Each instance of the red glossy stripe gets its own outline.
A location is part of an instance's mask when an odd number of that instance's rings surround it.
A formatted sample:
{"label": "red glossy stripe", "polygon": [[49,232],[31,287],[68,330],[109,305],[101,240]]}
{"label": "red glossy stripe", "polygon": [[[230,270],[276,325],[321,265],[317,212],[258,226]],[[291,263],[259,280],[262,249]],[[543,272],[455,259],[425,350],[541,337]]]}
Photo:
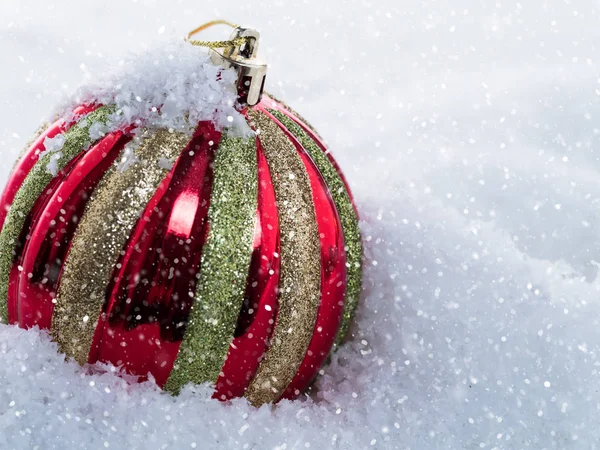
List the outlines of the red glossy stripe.
{"label": "red glossy stripe", "polygon": [[89,356],[89,362],[101,361],[123,366],[127,372],[143,377],[150,373],[161,387],[166,383],[178,353],[193,302],[202,249],[208,230],[207,215],[212,187],[212,161],[221,136],[210,123],[201,123],[197,132],[172,169],[156,191],[136,225],[117,266],[113,280],[107,291],[108,296],[94,338]]}
{"label": "red glossy stripe", "polygon": [[280,248],[278,214],[275,198],[275,194],[267,162],[260,144],[257,139],[258,184],[259,188],[258,193],[257,213],[254,232],[253,251],[244,300],[236,331],[220,376],[217,381],[213,397],[222,400],[243,396],[258,367],[267,346],[273,330],[278,308],[277,291],[279,282],[280,264],[279,252]]}
{"label": "red glossy stripe", "polygon": [[332,347],[340,324],[344,306],[347,274],[346,269],[346,255],[344,249],[343,231],[336,208],[327,186],[318,169],[298,140],[276,119],[267,112],[262,111],[277,123],[296,147],[304,163],[311,185],[320,239],[321,273],[321,298],[314,333],[303,361],[297,371],[295,376],[281,398],[291,399],[295,398],[308,387],[317,374],[327,357]]}
{"label": "red glossy stripe", "polygon": [[15,254],[13,258],[13,264],[10,275],[7,299],[8,321],[11,324],[18,322],[17,309],[17,301],[19,294],[19,272],[18,268],[21,258],[24,246],[29,238],[29,234],[31,229],[39,220],[46,206],[51,199],[53,193],[75,167],[83,156],[83,153],[81,153],[67,163],[63,169],[54,177],[35,201],[31,211],[24,223],[19,239],[15,247]]}
{"label": "red glossy stripe", "polygon": [[[33,143],[15,167],[8,180],[4,190],[0,199],[0,229],[2,228],[9,208],[13,201],[15,196],[23,182],[37,161],[39,153],[45,150],[44,141],[47,138],[52,138],[68,130],[76,121],[65,122],[62,118],[56,122],[41,134]],[[76,118],[88,114],[99,106],[81,106],[73,110],[72,115]]]}
{"label": "red glossy stripe", "polygon": [[90,195],[105,172],[116,159],[129,138],[124,138],[122,132],[114,132],[106,136],[90,149],[78,160],[75,166],[53,192],[51,197],[45,204],[42,213],[35,213],[37,219],[32,225],[29,240],[26,242],[20,264],[22,268],[19,275],[18,286],[19,297],[16,301],[18,323],[22,327],[29,328],[37,325],[42,328],[50,328],[57,287],[63,264],[78,223]]}
{"label": "red glossy stripe", "polygon": [[267,108],[276,110],[287,116],[290,119],[300,126],[307,134],[321,149],[326,155],[336,170],[344,185],[352,203],[355,213],[358,218],[358,210],[355,203],[354,198],[344,174],[332,154],[328,149],[324,142],[321,139],[306,123],[273,99],[265,95],[260,104],[263,108]]}

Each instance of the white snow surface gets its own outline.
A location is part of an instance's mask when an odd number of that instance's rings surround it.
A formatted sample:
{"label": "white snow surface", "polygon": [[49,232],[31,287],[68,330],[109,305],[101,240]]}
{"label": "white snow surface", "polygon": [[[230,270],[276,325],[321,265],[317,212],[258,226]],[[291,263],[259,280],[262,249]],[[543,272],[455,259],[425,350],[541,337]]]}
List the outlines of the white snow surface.
{"label": "white snow surface", "polygon": [[[81,119],[73,112],[76,107],[85,104],[109,105],[114,108],[114,113],[110,114],[106,123],[97,122],[90,124],[89,133],[92,140],[101,138],[109,132],[134,125],[139,128],[160,128],[192,134],[200,121],[211,121],[217,130],[227,130],[228,135],[248,137],[254,136],[243,115],[236,110],[237,92],[236,84],[237,75],[232,69],[225,69],[212,63],[206,48],[191,45],[181,39],[169,40],[158,47],[131,54],[116,64],[110,65],[98,80],[80,87],[75,94],[66,99],[48,118],[48,122],[53,122],[57,117],[69,122]],[[39,154],[54,153],[47,165],[47,171],[53,175],[58,174],[58,162],[62,156],[61,151],[65,141],[62,134],[51,139],[47,137],[44,142],[45,150]],[[125,160],[120,165],[120,170],[131,166],[131,145],[125,151]]]}
{"label": "white snow surface", "polygon": [[101,137],[111,130],[124,128],[131,124],[152,128],[163,128],[191,133],[199,121],[212,121],[218,130],[228,129],[230,135],[250,136],[252,132],[244,118],[236,109],[237,90],[234,83],[238,76],[232,69],[226,69],[211,63],[207,49],[191,45],[180,38],[176,40],[167,39],[156,47],[128,55],[116,64],[109,64],[106,75],[102,74],[97,81],[87,84],[77,90],[76,94],[57,109],[55,114],[68,120],[72,118],[72,111],[77,105],[94,103],[115,106],[115,113],[110,116],[108,124],[94,123],[90,128],[90,137]]}
{"label": "white snow surface", "polygon": [[[64,0],[5,0],[0,7],[0,53],[5,61],[0,88],[0,144],[3,154],[0,177],[4,181],[14,158],[41,121],[68,94],[132,50],[157,47],[218,16],[258,27],[262,33],[262,47],[271,64],[266,87],[304,115],[325,137],[352,185],[361,214],[366,247],[365,287],[352,339],[339,351],[309,399],[254,409],[241,400],[225,404],[211,400],[207,387],[188,388],[176,399],[149,385],[128,385],[113,373],[92,374],[63,359],[44,332],[0,326],[0,449],[306,449],[600,449],[600,278],[600,165],[599,152],[600,88],[600,38],[598,2],[590,0],[547,1],[355,1],[251,2],[119,0],[68,2]],[[221,39],[228,31],[220,29],[206,36]]]}

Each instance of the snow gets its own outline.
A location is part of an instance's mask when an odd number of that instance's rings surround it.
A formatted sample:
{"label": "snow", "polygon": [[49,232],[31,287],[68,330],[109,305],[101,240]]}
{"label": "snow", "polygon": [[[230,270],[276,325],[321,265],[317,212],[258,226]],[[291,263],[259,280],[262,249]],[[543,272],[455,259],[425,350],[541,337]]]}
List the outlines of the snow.
{"label": "snow", "polygon": [[[251,136],[252,132],[243,115],[236,110],[236,74],[233,70],[225,69],[211,63],[208,52],[205,48],[195,47],[180,39],[166,42],[157,48],[129,55],[117,65],[110,66],[97,82],[82,86],[48,117],[48,123],[58,117],[68,122],[77,121],[83,126],[87,119],[75,117],[74,109],[82,104],[112,105],[115,111],[108,116],[106,123],[96,121],[90,125],[88,134],[94,141],[117,129],[122,130],[134,124],[139,128],[162,128],[192,134],[199,121],[211,121],[219,131],[228,128],[228,134],[236,136]],[[47,171],[53,175],[57,174],[65,137],[61,135],[51,139],[46,138],[44,142],[45,149],[41,154],[54,153],[47,166]],[[132,162],[128,151],[120,168],[131,166]],[[161,162],[161,167],[170,167],[172,162]]]}
{"label": "snow", "polygon": [[60,134],[52,138],[45,137],[43,144],[44,146],[44,151],[40,152],[39,156],[40,158],[49,153],[52,153],[52,156],[47,166],[47,171],[53,175],[56,175],[58,172],[58,162],[62,156],[62,154],[60,151],[63,147],[65,142],[65,138],[64,134]]}
{"label": "snow", "polygon": [[153,49],[130,54],[113,66],[109,64],[106,75],[101,75],[100,79],[78,89],[75,95],[57,109],[57,115],[69,117],[69,112],[79,105],[94,103],[115,106],[115,113],[111,115],[107,124],[95,123],[90,128],[90,137],[102,137],[110,130],[126,128],[130,124],[151,128],[164,128],[191,133],[199,121],[212,121],[217,129],[221,130],[227,127],[230,134],[249,136],[251,131],[244,118],[235,108],[237,90],[234,83],[238,77],[233,70],[222,68],[211,63],[208,51],[204,48],[192,46],[180,38],[166,41]]}
{"label": "snow", "polygon": [[[128,51],[156,48],[217,16],[254,25],[262,31],[262,48],[270,63],[267,88],[299,111],[324,135],[350,181],[362,215],[366,249],[365,290],[352,340],[338,352],[310,399],[254,410],[241,399],[225,405],[211,400],[206,387],[189,388],[176,399],[157,391],[149,384],[128,386],[117,376],[96,370],[93,375],[64,360],[44,333],[0,326],[0,448],[39,449],[233,448],[534,449],[600,448],[599,389],[600,249],[600,160],[597,155],[600,109],[598,5],[590,0],[555,2],[411,1],[266,2],[247,4],[183,0],[166,3],[155,0],[83,2],[74,10],[68,1],[6,0],[0,7],[0,50],[9,67],[0,86],[0,145],[5,156],[0,164],[0,178],[4,181],[14,158],[42,119],[81,83],[88,83],[112,61],[120,61]],[[220,39],[229,32],[219,28],[206,36]]]}

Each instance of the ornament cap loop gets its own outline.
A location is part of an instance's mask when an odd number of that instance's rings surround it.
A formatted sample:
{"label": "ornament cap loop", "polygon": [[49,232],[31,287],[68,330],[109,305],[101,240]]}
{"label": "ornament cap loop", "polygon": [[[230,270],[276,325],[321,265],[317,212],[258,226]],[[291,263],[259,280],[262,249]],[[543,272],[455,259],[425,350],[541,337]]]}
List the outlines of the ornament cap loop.
{"label": "ornament cap loop", "polygon": [[238,100],[241,106],[253,106],[260,102],[264,88],[267,69],[267,65],[265,61],[258,56],[258,51],[260,39],[260,34],[257,30],[246,27],[238,26],[234,30],[230,38],[230,42],[243,40],[242,45],[235,45],[226,47],[222,49],[211,48],[211,59],[214,63],[224,67],[234,69],[238,74],[237,88],[238,90]]}

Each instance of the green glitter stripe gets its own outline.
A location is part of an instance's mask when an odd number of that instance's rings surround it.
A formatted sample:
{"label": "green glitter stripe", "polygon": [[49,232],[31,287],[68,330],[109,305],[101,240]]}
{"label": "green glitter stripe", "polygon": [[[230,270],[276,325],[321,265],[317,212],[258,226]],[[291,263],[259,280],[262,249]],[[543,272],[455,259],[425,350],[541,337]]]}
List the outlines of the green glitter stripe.
{"label": "green glitter stripe", "polygon": [[12,167],[11,174],[13,174],[15,170],[36,141],[47,131],[50,126],[50,123],[44,123],[39,127],[34,134],[30,139],[26,145],[22,149],[14,162]]}
{"label": "green glitter stripe", "polygon": [[[35,164],[19,189],[7,214],[5,223],[0,233],[0,317],[4,323],[8,322],[7,298],[9,283],[9,278],[14,256],[20,235],[26,219],[36,201],[53,178],[53,175],[47,172],[47,166],[54,154],[50,153],[45,155]],[[65,141],[57,167],[60,171],[76,156],[93,142],[89,135],[90,126],[96,122],[106,123],[109,115],[112,111],[112,107],[101,107],[88,115],[64,134]]]}
{"label": "green glitter stripe", "polygon": [[210,228],[208,238],[202,251],[199,278],[195,301],[177,359],[165,387],[168,391],[177,392],[187,383],[216,382],[225,360],[233,337],[244,295],[251,259],[254,224],[257,206],[258,178],[256,143],[254,139],[233,138],[224,136],[216,153],[214,165],[214,178],[208,215]]}
{"label": "green glitter stripe", "polygon": [[305,131],[295,122],[283,113],[273,110],[269,110],[298,140],[308,153],[321,173],[329,188],[340,218],[344,237],[347,262],[347,282],[346,298],[342,320],[336,339],[336,345],[340,344],[346,335],[351,324],[359,300],[362,283],[362,244],[358,222],[358,218],[355,213],[350,196],[343,181],[334,166],[323,151]]}

